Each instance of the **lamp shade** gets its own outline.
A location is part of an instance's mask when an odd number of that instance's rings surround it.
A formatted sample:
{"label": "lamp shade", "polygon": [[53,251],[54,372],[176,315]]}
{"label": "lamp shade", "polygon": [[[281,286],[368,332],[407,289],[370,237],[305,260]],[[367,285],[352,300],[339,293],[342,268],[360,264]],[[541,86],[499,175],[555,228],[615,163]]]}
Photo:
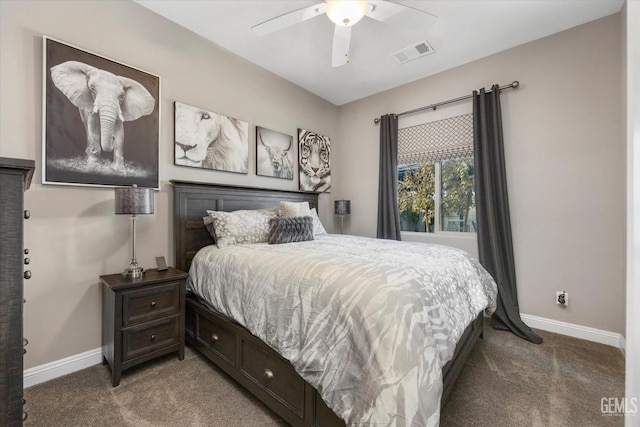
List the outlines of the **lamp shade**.
{"label": "lamp shade", "polygon": [[338,200],[334,201],[334,213],[337,215],[347,215],[351,214],[350,204],[350,200]]}
{"label": "lamp shade", "polygon": [[356,23],[366,14],[367,2],[363,0],[328,0],[326,8],[326,15],[336,24],[342,26],[350,26]]}
{"label": "lamp shade", "polygon": [[130,214],[134,215],[141,214],[154,214],[154,193],[152,188],[140,188],[134,185],[133,187],[124,187],[115,189],[115,214]]}

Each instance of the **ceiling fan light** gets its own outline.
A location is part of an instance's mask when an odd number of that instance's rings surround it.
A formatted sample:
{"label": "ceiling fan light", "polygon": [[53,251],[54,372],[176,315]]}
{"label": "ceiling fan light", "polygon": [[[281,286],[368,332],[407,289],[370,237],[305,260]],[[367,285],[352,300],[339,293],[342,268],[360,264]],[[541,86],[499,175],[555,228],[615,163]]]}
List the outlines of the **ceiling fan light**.
{"label": "ceiling fan light", "polygon": [[365,0],[328,0],[326,8],[326,14],[335,24],[343,26],[350,26],[355,24],[365,15],[367,4]]}

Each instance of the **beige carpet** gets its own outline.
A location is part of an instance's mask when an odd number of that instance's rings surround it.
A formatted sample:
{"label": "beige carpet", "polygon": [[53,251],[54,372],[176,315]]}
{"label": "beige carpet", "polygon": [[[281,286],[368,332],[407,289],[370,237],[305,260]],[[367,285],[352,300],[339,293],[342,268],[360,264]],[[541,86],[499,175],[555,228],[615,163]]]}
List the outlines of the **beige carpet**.
{"label": "beige carpet", "polygon": [[[606,416],[601,413],[601,398],[606,397],[624,397],[624,359],[617,348],[539,331],[545,342],[540,345],[530,344],[507,332],[495,331],[485,325],[485,338],[477,344],[442,414],[441,426],[622,426],[625,420],[620,416]],[[110,372],[107,366],[98,365],[25,390],[26,408],[29,415],[24,426],[274,426],[286,424],[200,355],[187,348],[185,360],[181,362],[173,355],[124,371],[120,386],[113,388],[110,383]]]}

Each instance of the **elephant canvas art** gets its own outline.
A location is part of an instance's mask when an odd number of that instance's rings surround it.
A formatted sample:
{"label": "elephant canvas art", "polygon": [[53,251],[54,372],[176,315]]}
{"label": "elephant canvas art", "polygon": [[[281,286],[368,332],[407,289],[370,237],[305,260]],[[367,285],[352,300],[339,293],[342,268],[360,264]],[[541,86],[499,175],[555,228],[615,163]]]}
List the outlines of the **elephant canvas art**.
{"label": "elephant canvas art", "polygon": [[45,183],[65,183],[95,185],[136,185],[157,188],[158,164],[159,108],[159,78],[138,70],[49,39],[45,39],[47,90],[46,106]]}

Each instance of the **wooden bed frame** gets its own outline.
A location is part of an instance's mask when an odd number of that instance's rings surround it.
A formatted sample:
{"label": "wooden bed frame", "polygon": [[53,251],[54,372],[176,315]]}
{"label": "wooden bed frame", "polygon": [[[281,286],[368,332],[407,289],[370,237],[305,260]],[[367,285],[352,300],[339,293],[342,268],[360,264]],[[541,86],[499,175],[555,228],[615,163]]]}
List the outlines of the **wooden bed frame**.
{"label": "wooden bed frame", "polygon": [[[345,426],[344,422],[328,408],[316,390],[299,376],[288,362],[267,345],[233,320],[208,308],[192,295],[188,295],[186,301],[186,341],[290,424],[296,426]],[[318,207],[318,193],[274,190],[171,180],[174,187],[174,240],[176,268],[188,272],[192,259],[200,248],[214,243],[205,228],[202,219],[208,210],[232,211],[242,209],[257,209],[278,207],[280,201],[309,202],[310,207]],[[456,348],[454,358],[443,367],[444,388],[441,405],[445,403],[469,353],[483,332],[482,313],[465,331]]]}

